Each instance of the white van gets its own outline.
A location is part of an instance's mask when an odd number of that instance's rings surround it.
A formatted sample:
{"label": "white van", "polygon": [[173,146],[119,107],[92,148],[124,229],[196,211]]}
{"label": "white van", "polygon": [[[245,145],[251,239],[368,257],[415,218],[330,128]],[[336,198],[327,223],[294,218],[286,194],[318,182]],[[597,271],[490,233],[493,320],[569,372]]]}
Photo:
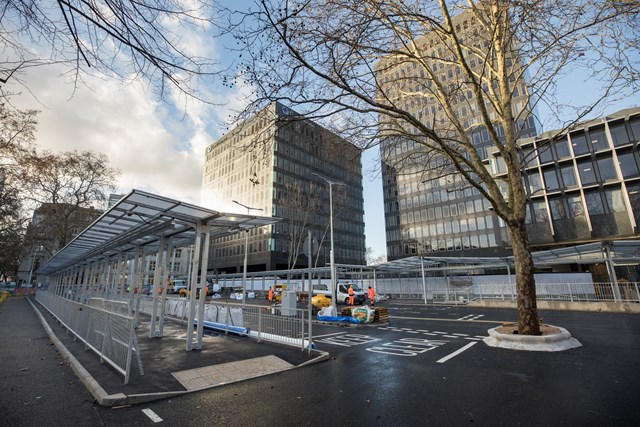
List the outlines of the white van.
{"label": "white van", "polygon": [[[336,290],[337,296],[336,303],[344,303],[345,305],[349,305],[349,297],[348,290],[350,285],[352,285],[354,290],[354,303],[358,305],[364,304],[366,297],[366,295],[358,285],[349,281],[338,282]],[[324,294],[327,298],[331,298],[331,294],[329,289],[329,285],[324,284],[313,285],[313,294],[316,295]]]}

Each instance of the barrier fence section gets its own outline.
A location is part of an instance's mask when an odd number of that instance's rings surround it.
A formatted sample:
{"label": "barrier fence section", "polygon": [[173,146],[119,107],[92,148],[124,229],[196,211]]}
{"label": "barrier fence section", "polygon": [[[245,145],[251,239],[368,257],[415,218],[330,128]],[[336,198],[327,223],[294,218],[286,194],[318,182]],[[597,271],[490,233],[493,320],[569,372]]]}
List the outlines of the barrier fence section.
{"label": "barrier fence section", "polygon": [[[305,339],[308,335],[308,312],[304,309],[235,303],[228,302],[206,302],[204,316],[205,327],[211,327],[223,332],[242,332],[261,340],[277,341],[293,345],[300,345],[301,349],[305,349]],[[189,317],[189,307],[188,300],[183,298],[168,298],[166,302],[165,313],[176,318],[185,319]],[[141,313],[152,314],[152,298],[143,296],[140,306]],[[240,329],[247,329],[245,332]]]}
{"label": "barrier fence section", "polygon": [[61,323],[79,339],[84,343],[86,349],[90,349],[100,356],[100,361],[110,365],[124,376],[124,384],[128,384],[133,353],[136,353],[140,371],[143,375],[142,365],[137,344],[134,317],[125,314],[111,312],[98,307],[82,304],[56,295],[46,291],[39,290],[36,295],[36,300],[42,305]]}
{"label": "barrier fence section", "polygon": [[[591,302],[629,302],[636,303],[640,302],[640,284],[636,282],[620,282],[616,285],[612,283],[568,283],[536,284],[536,290],[537,300],[546,301]],[[476,300],[496,300],[515,301],[516,297],[515,284],[483,284],[481,285],[474,285],[465,289],[452,289],[448,291],[441,291],[434,293],[434,301],[453,301],[460,302]]]}

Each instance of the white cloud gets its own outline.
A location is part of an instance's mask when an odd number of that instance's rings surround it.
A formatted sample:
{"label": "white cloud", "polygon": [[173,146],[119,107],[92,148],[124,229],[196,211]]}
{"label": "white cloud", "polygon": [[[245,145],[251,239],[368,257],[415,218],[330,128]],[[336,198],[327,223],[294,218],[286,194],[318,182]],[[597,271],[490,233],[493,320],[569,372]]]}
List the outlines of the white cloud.
{"label": "white cloud", "polygon": [[33,97],[24,95],[16,101],[19,107],[40,108],[37,143],[41,148],[58,152],[76,150],[90,150],[107,154],[111,166],[119,168],[122,172],[118,192],[125,193],[135,188],[194,203],[199,203],[202,174],[204,148],[217,135],[207,135],[206,131],[208,118],[214,116],[208,107],[189,109],[186,114],[156,100],[138,84],[123,86],[116,80],[102,80],[87,78],[91,89],[82,86],[73,93],[73,88],[64,84],[64,79],[57,75],[51,66],[33,70],[25,79],[30,90],[38,96],[39,105]]}

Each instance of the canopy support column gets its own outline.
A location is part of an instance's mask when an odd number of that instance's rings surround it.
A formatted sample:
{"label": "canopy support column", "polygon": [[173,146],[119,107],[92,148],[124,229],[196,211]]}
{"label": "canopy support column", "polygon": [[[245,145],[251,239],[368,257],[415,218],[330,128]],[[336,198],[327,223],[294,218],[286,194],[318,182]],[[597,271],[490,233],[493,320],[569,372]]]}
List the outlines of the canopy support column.
{"label": "canopy support column", "polygon": [[[192,261],[192,272],[190,280],[190,288],[188,318],[186,351],[193,351],[195,343],[195,349],[201,349],[202,345],[203,321],[204,305],[205,295],[203,283],[206,284],[206,270],[208,262],[209,234],[210,229],[200,223],[196,227],[196,235],[194,253]],[[196,332],[196,336],[194,337],[194,323],[196,311],[196,300],[198,289],[200,289],[200,299],[198,307],[198,326]],[[198,276],[200,272],[200,282],[198,282]],[[194,344],[194,338],[196,339]]]}

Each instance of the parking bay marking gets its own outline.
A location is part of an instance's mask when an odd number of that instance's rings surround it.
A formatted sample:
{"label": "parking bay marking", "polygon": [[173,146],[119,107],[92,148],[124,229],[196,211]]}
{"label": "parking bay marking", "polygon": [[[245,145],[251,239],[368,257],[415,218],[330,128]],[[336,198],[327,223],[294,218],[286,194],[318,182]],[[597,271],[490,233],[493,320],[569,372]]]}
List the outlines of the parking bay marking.
{"label": "parking bay marking", "polygon": [[376,347],[366,348],[367,351],[392,355],[411,357],[433,350],[448,343],[448,341],[434,340],[415,338],[402,338],[402,339],[388,343],[386,343]]}
{"label": "parking bay marking", "polygon": [[357,345],[366,344],[380,339],[374,338],[367,335],[355,334],[342,334],[344,335],[332,336],[328,336],[322,339],[316,339],[316,342],[321,342],[339,346],[350,347]]}
{"label": "parking bay marking", "polygon": [[474,345],[478,343],[476,342],[472,342],[452,353],[438,360],[436,363],[443,363],[452,358],[456,356],[470,348]]}
{"label": "parking bay marking", "polygon": [[155,423],[159,423],[163,421],[163,419],[158,416],[154,411],[149,408],[147,408],[142,410],[143,413]]}

